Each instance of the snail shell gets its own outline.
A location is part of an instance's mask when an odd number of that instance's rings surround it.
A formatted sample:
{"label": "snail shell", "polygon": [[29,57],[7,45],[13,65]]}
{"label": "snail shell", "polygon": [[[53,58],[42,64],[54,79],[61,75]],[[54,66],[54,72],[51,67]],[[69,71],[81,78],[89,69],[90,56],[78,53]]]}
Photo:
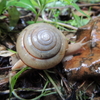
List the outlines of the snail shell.
{"label": "snail shell", "polygon": [[46,69],[51,68],[58,64],[63,58],[64,57],[67,46],[67,41],[62,33],[57,29],[53,26],[49,24],[45,23],[38,23],[30,25],[23,30],[18,38],[17,43],[17,51],[22,61],[27,65],[33,68],[38,69]]}

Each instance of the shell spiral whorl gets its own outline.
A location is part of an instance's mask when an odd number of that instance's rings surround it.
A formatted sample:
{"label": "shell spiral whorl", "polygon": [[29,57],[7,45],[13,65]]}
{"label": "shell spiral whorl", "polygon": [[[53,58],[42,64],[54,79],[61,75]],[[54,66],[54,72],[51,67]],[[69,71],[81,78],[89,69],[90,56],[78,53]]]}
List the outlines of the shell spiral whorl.
{"label": "shell spiral whorl", "polygon": [[66,44],[67,42],[65,38],[61,32],[53,26],[49,24],[43,23],[38,23],[30,25],[23,30],[18,38],[17,43],[17,52],[18,52],[21,59],[25,64],[31,67],[38,69],[47,69],[52,67],[56,65],[61,61],[64,56],[67,44]]}

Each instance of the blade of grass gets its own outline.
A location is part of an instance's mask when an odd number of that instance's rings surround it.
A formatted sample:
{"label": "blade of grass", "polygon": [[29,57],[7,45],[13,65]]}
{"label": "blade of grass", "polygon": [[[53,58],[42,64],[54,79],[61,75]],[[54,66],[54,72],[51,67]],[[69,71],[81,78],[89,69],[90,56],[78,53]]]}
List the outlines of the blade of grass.
{"label": "blade of grass", "polygon": [[[48,85],[49,81],[46,82],[44,88],[42,89],[42,91],[40,95],[32,99],[24,99],[24,98],[22,98],[16,94],[15,90],[13,89],[12,93],[14,94],[15,97],[18,98],[19,100],[37,100],[44,96],[51,95],[51,94],[55,94],[56,92],[51,92],[51,91],[48,91],[48,92],[44,90],[46,89],[47,86]],[[49,93],[48,93],[49,92]]]}
{"label": "blade of grass", "polygon": [[65,100],[62,95],[62,94],[56,85],[53,80],[47,72],[46,70],[43,70],[46,75],[55,88],[59,95],[62,99],[63,100]]}
{"label": "blade of grass", "polygon": [[10,98],[12,94],[12,92],[13,90],[16,82],[18,78],[22,73],[23,72],[28,69],[30,68],[28,67],[26,67],[21,70],[15,75],[11,78],[12,77],[9,77],[10,89]]}

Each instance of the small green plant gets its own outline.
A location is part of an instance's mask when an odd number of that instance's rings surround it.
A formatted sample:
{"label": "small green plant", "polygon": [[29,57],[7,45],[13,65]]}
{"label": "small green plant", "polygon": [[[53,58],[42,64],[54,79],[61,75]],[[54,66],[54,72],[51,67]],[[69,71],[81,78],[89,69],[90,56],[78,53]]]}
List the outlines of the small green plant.
{"label": "small green plant", "polygon": [[[9,6],[8,8],[7,4],[7,0],[1,0],[0,3],[0,21],[4,21],[3,20],[3,19],[8,18],[9,19],[9,23],[8,27],[9,25],[9,29],[10,31],[10,27],[14,27],[16,25],[19,18],[20,14],[16,7],[15,6],[11,7]],[[7,12],[7,13],[6,14],[6,12]],[[2,22],[2,23],[3,23],[4,22]],[[8,30],[8,29],[7,28],[7,30]]]}
{"label": "small green plant", "polygon": [[87,24],[89,22],[90,18],[89,19],[85,19],[82,17],[78,16],[74,14],[73,13],[74,19],[72,19],[70,20],[65,22],[65,23],[69,23],[73,26],[78,27],[80,27]]}
{"label": "small green plant", "polygon": [[72,6],[78,11],[85,15],[89,18],[89,16],[84,13],[75,2],[77,1],[71,0],[63,0],[66,5],[71,5]]}
{"label": "small green plant", "polygon": [[[54,17],[53,21],[58,24],[60,24],[58,22],[62,23],[69,24],[76,27],[80,27],[87,24],[89,22],[90,18],[90,16],[86,15],[79,7],[75,2],[77,1],[71,0],[59,0],[61,1],[57,1],[55,4],[55,7],[59,6],[58,7],[64,6],[63,7],[67,5],[67,6],[71,6],[75,9],[83,14],[88,18],[86,19],[85,19],[82,17],[78,16],[74,14],[73,14],[73,10],[70,12],[69,13],[72,13],[72,15],[74,19],[73,19],[66,21],[61,21],[58,19],[61,12],[63,12],[67,11],[68,12],[67,10],[69,9],[67,8],[66,8],[60,11],[53,9],[52,8]],[[48,7],[54,7],[54,2],[52,3],[47,4]],[[63,24],[62,25],[63,27]]]}
{"label": "small green plant", "polygon": [[[46,70],[45,72],[44,70],[45,74],[47,74],[47,77],[50,79],[46,81],[46,82],[43,89],[42,90],[38,90],[42,93],[40,95],[32,99],[29,100],[36,100],[44,96],[51,95],[56,93],[59,92],[60,94],[61,96],[61,94],[57,87],[51,78],[47,73]],[[27,70],[31,68],[28,67],[26,67],[22,69],[12,77],[10,76],[9,80],[10,86],[10,96],[11,98],[12,94],[17,98],[20,100],[27,100],[29,99],[20,98],[22,97],[18,96],[14,88],[15,84],[16,84],[17,80],[22,73]],[[54,86],[57,90],[57,92],[53,92],[48,89],[46,89],[47,86],[49,82],[49,80],[52,81],[51,84],[52,82]],[[34,92],[36,90],[30,90]],[[27,91],[29,90],[28,88]]]}
{"label": "small green plant", "polygon": [[[35,19],[33,22],[28,22],[31,23],[36,23],[39,16],[41,15],[44,21],[51,23],[55,23],[56,25],[60,25],[66,27],[71,28],[76,30],[78,28],[75,28],[72,26],[65,24],[64,23],[66,22],[62,22],[62,23],[58,20],[57,16],[58,17],[60,13],[57,12],[60,12],[56,10],[52,10],[50,11],[53,16],[54,14],[54,18],[51,18],[54,20],[47,20],[45,16],[45,12],[48,8],[48,7],[52,6],[50,7],[57,7],[58,6],[59,7],[69,5],[73,7],[80,12],[85,15],[89,18],[89,16],[84,13],[75,2],[77,1],[71,0],[59,0],[61,1],[55,0],[8,0],[7,5],[7,7],[11,6],[15,6],[22,7],[31,11],[34,12],[35,16],[36,14]],[[83,21],[77,17],[79,20],[80,22],[80,20]],[[71,24],[71,21],[70,22]]]}
{"label": "small green plant", "polygon": [[[14,28],[16,25],[19,19],[20,14],[16,7],[15,6],[11,7],[9,7],[11,6],[7,7],[7,0],[0,0],[0,35],[1,41],[5,39]],[[8,19],[8,23],[7,21]]]}
{"label": "small green plant", "polygon": [[10,76],[9,80],[10,86],[10,98],[12,94],[12,92],[14,89],[14,87],[18,78],[25,70],[29,69],[29,67],[26,67],[24,68],[17,73],[17,74],[12,77]]}
{"label": "small green plant", "polygon": [[[15,6],[22,7],[26,9],[31,10],[33,12],[34,12],[35,15],[36,13],[35,22],[36,22],[42,11],[45,9],[46,5],[47,4],[55,0],[9,0],[7,4],[7,7],[11,6]],[[38,10],[38,11],[37,12],[37,10]]]}

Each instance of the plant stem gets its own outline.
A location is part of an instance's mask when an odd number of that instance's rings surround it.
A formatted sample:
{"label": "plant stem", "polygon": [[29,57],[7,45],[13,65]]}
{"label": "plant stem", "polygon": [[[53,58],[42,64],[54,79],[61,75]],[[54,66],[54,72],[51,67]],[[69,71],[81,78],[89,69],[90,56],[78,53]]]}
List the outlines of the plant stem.
{"label": "plant stem", "polygon": [[44,9],[46,4],[45,4],[42,6],[39,1],[38,1],[40,8],[38,13],[35,18],[35,24],[39,16],[42,12]]}
{"label": "plant stem", "polygon": [[56,92],[45,93],[47,92],[45,91],[47,84],[48,86],[49,81],[47,81],[40,95],[32,99],[26,99],[22,98],[16,94],[15,90],[12,91],[13,95],[20,100],[36,100],[44,96],[55,94]]}
{"label": "plant stem", "polygon": [[15,91],[12,91],[15,97],[19,99],[20,100],[36,100],[42,97],[43,95],[44,97],[44,94],[40,94],[40,95],[32,99],[25,99],[18,96]]}

